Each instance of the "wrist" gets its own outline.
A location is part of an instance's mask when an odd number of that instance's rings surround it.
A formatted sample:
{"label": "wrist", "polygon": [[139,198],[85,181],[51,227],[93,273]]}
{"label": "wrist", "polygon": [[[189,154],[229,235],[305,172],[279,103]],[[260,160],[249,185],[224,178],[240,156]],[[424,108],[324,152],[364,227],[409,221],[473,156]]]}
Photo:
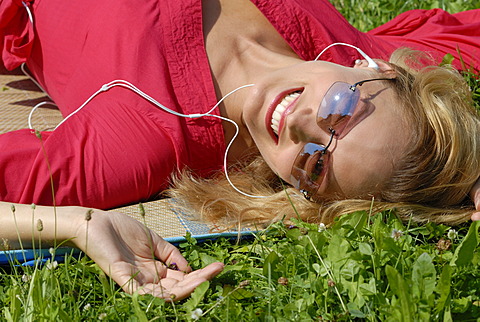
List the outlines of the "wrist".
{"label": "wrist", "polygon": [[90,208],[76,207],[75,211],[75,215],[72,216],[72,221],[73,225],[71,226],[72,230],[69,238],[67,244],[74,247],[84,250],[88,242],[87,240],[90,239],[88,235],[93,235],[97,229],[96,227],[102,226],[104,227],[108,225],[109,216],[107,215],[105,211]]}
{"label": "wrist", "polygon": [[77,206],[49,207],[40,207],[37,207],[38,218],[37,220],[42,220],[43,231],[39,232],[44,240],[49,242],[52,245],[57,245],[61,244],[64,246],[77,247],[77,243],[76,240],[81,236],[84,229],[85,216],[90,209]]}

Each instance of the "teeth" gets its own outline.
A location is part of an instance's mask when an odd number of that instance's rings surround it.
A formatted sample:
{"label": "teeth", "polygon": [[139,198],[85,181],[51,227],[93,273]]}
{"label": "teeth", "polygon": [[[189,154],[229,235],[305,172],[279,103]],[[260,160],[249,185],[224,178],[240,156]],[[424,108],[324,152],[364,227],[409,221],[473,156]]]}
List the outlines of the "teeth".
{"label": "teeth", "polygon": [[271,122],[271,127],[276,135],[278,135],[279,125],[281,117],[283,113],[286,109],[288,105],[292,102],[298,97],[300,96],[301,92],[295,92],[290,94],[283,98],[281,102],[278,104],[274,111]]}

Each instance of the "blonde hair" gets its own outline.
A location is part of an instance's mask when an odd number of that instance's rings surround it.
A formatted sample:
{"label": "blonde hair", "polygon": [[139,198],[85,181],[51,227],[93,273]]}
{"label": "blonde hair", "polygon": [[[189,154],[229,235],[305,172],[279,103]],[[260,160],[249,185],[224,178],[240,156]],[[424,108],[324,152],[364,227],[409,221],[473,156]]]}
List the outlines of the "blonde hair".
{"label": "blonde hair", "polygon": [[401,218],[422,222],[429,221],[454,225],[468,220],[474,209],[473,202],[469,200],[468,193],[480,174],[480,119],[474,108],[470,90],[462,76],[452,66],[418,66],[429,57],[409,49],[399,49],[391,55],[390,63],[397,77],[393,86],[411,130],[411,138],[406,151],[388,182],[384,183],[381,193],[381,201],[352,199],[315,203],[305,200],[301,193],[284,183],[271,171],[261,157],[257,156],[230,174],[232,180],[239,189],[248,193],[268,197],[259,199],[243,197],[233,190],[222,174],[209,179],[196,178],[191,174],[185,173],[179,178],[174,179],[175,189],[169,190],[169,195],[185,201],[188,208],[194,210],[200,220],[208,221],[225,228],[248,224],[265,224],[282,219],[299,218],[305,221],[330,224],[336,216],[363,210],[377,212],[393,208]]}

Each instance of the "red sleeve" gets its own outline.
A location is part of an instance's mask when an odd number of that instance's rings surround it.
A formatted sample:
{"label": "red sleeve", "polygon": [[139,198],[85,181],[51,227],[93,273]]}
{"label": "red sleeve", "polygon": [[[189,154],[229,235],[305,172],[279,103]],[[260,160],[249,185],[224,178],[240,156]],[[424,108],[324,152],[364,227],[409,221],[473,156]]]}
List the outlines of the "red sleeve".
{"label": "red sleeve", "polygon": [[2,61],[7,69],[12,70],[17,67],[29,57],[33,44],[34,34],[33,25],[29,21],[29,17],[25,6],[30,7],[31,0],[2,0],[0,3],[0,48]]}
{"label": "red sleeve", "polygon": [[[440,9],[424,10],[413,10],[405,12],[385,24],[366,33],[358,31],[344,18],[328,0],[284,0],[280,1],[266,0],[251,0],[279,32],[300,57],[306,60],[314,59],[325,47],[335,42],[344,42],[357,46],[373,58],[388,59],[393,51],[401,47],[408,47],[430,53],[438,62],[448,53],[456,57],[455,63],[457,68],[461,68],[457,48],[458,47],[467,66],[480,67],[480,9],[451,14]],[[321,59],[345,65],[352,66],[356,58],[361,58],[355,50],[338,46],[326,51]]]}
{"label": "red sleeve", "polygon": [[451,14],[440,9],[434,9],[432,10],[413,10],[405,12],[401,14],[389,22],[372,30],[368,33],[390,44],[391,48],[408,47],[428,52],[437,60],[441,60],[443,56],[449,53],[456,57],[455,65],[460,68],[460,60],[456,50],[459,49],[463,59],[466,63],[467,67],[472,66],[480,69],[480,9],[467,11],[456,14]]}
{"label": "red sleeve", "polygon": [[125,106],[119,101],[110,102],[111,96],[99,97],[52,132],[42,132],[42,141],[30,130],[21,130],[0,135],[0,200],[30,204],[52,205],[53,201],[50,184],[51,177],[53,179],[56,205],[78,205],[105,209],[151,198],[167,187],[171,172],[176,165],[176,152],[166,129],[160,126],[158,120],[147,111]]}

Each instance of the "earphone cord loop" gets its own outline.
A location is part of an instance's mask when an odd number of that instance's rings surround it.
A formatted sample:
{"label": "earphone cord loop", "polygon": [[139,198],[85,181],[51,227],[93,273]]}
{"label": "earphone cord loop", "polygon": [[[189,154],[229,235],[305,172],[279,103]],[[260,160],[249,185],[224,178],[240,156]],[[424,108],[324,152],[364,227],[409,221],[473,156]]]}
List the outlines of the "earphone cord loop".
{"label": "earphone cord loop", "polygon": [[[239,127],[233,120],[217,115],[209,114],[212,112],[228,97],[239,90],[249,87],[254,86],[254,84],[243,85],[231,91],[221,98],[208,112],[200,114],[182,114],[170,109],[163,105],[147,94],[145,93],[129,82],[124,80],[115,80],[104,85],[87,99],[82,105],[63,119],[55,128],[56,129],[64,123],[71,117],[77,113],[99,94],[108,90],[116,86],[124,87],[134,92],[153,104],[167,112],[180,117],[189,118],[198,118],[206,116],[210,116],[229,122],[235,126],[235,134],[227,145],[224,157],[223,164],[225,175],[228,182],[236,191],[245,196],[253,198],[266,198],[266,196],[257,196],[248,194],[238,189],[232,182],[228,174],[227,159],[228,153],[234,141],[237,137],[239,133]],[[34,106],[30,112],[28,118],[28,127],[33,130],[31,119],[36,109],[46,104],[55,105],[55,103],[45,101]],[[21,66],[23,73],[31,79],[42,91],[48,95],[39,84],[24,68],[25,62]],[[33,25],[34,22],[32,13],[27,3],[21,1],[26,10],[30,21]]]}
{"label": "earphone cord loop", "polygon": [[320,52],[320,54],[313,60],[316,61],[323,55],[325,51],[334,46],[340,45],[341,46],[345,46],[353,48],[358,51],[358,52],[368,63],[368,67],[371,67],[379,71],[379,67],[377,63],[369,56],[359,48],[353,45],[346,43],[337,42],[329,45]]}
{"label": "earphone cord loop", "polygon": [[114,80],[104,85],[87,99],[82,105],[70,114],[54,128],[56,129],[86,106],[94,98],[101,93],[107,91],[112,88],[117,86],[129,89],[151,103],[157,106],[167,112],[180,117],[189,118],[198,118],[208,116],[220,119],[229,122],[235,126],[235,134],[227,145],[224,157],[223,164],[225,175],[227,180],[234,190],[243,195],[252,198],[266,198],[267,196],[252,195],[244,192],[237,188],[232,182],[228,173],[228,164],[227,159],[228,153],[234,141],[238,137],[239,131],[239,126],[232,120],[222,116],[210,114],[212,112],[228,97],[239,90],[254,86],[254,84],[249,84],[238,87],[225,95],[206,113],[194,114],[183,114],[170,109],[165,106],[129,82],[124,80]]}

